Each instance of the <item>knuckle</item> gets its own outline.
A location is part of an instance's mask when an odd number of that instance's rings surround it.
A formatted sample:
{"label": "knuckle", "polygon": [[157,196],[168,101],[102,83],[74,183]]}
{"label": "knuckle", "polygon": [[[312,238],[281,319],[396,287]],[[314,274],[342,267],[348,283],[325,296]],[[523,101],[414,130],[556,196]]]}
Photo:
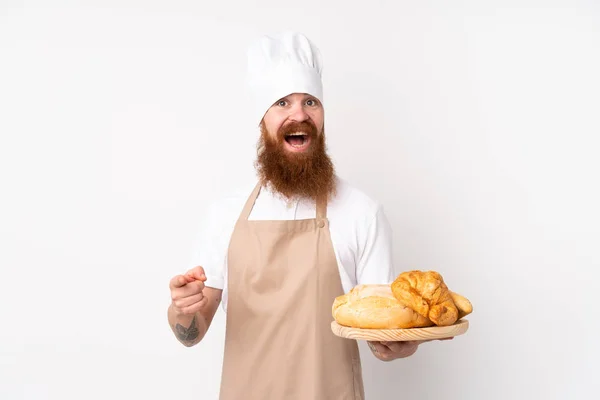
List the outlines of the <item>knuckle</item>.
{"label": "knuckle", "polygon": [[201,299],[192,306],[194,306],[194,310],[195,312],[200,310],[204,308],[204,306],[206,303],[205,299]]}
{"label": "knuckle", "polygon": [[187,307],[186,308],[186,313],[189,315],[196,313],[199,310],[198,303],[196,303]]}

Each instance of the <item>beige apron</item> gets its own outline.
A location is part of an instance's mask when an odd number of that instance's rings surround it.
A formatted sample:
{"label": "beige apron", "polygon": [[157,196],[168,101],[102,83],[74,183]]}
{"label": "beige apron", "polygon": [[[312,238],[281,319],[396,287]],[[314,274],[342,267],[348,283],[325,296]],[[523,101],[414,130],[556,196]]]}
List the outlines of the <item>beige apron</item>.
{"label": "beige apron", "polygon": [[364,400],[364,392],[358,347],[355,341],[337,337],[331,331],[331,307],[335,297],[344,293],[330,236],[325,202],[317,202],[317,219],[269,221],[248,219],[261,188],[258,184],[247,201],[234,229],[228,252],[228,293],[225,348],[220,396],[220,400]]}

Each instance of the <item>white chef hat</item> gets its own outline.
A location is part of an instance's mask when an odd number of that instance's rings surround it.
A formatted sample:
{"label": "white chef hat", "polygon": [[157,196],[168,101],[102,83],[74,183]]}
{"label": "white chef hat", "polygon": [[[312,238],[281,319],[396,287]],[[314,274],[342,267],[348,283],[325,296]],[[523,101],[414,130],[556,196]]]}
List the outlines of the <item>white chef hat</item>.
{"label": "white chef hat", "polygon": [[323,90],[321,77],[322,71],[322,57],[320,51],[307,37],[300,33],[288,31],[264,36],[250,46],[247,53],[247,82],[249,93],[254,104],[253,119],[258,125],[270,107],[278,100],[293,93],[306,93],[315,97],[323,103]]}

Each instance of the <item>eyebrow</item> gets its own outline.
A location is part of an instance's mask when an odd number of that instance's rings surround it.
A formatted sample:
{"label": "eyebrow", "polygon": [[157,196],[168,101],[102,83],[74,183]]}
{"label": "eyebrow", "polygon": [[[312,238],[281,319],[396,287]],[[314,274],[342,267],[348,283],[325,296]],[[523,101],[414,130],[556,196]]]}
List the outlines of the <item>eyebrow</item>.
{"label": "eyebrow", "polygon": [[[312,100],[319,101],[318,98],[312,95],[308,94],[304,94],[303,96],[303,100]],[[275,104],[281,101],[290,101],[290,96],[286,96],[277,100],[276,100],[274,104]]]}

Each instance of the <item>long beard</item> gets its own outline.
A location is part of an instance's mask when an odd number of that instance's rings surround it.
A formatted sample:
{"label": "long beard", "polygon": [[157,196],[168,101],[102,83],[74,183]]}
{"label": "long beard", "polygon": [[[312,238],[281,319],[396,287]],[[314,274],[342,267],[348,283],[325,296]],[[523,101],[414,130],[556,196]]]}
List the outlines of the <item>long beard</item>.
{"label": "long beard", "polygon": [[[271,188],[288,199],[296,197],[307,197],[314,200],[323,199],[330,199],[335,192],[335,168],[326,151],[324,132],[318,135],[315,125],[308,123],[301,123],[288,126],[278,132],[275,138],[269,135],[265,127],[261,123],[261,135],[257,147],[258,152],[257,159],[255,164],[262,184]],[[285,134],[300,130],[307,133],[311,137],[310,147],[304,153],[293,153],[285,149]]]}

